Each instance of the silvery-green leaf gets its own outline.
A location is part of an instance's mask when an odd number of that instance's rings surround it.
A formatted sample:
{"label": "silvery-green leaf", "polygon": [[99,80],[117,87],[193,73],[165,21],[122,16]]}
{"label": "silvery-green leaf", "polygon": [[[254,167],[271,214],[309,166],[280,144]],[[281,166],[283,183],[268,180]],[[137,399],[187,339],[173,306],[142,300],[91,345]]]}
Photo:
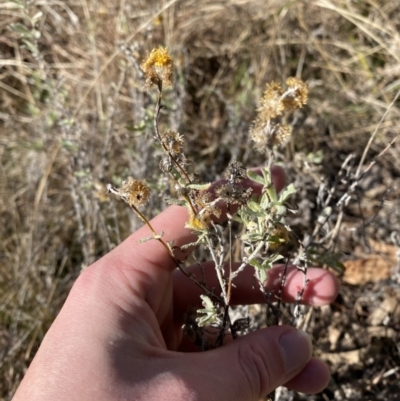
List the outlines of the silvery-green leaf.
{"label": "silvery-green leaf", "polygon": [[255,258],[252,259],[247,262],[252,266],[258,269],[261,269],[262,267],[262,266],[259,260]]}
{"label": "silvery-green leaf", "polygon": [[270,270],[273,266],[272,262],[269,260],[264,260],[260,268],[263,270]]}
{"label": "silvery-green leaf", "polygon": [[269,168],[263,168],[261,171],[263,175],[265,184],[263,185],[270,185],[272,182],[271,177],[271,173]]}
{"label": "silvery-green leaf", "polygon": [[287,208],[285,206],[281,205],[277,205],[276,208],[276,215],[279,216],[286,216],[287,214]]}
{"label": "silvery-green leaf", "polygon": [[38,49],[36,45],[31,42],[31,41],[26,39],[22,39],[22,41],[27,49],[33,54],[38,54]]}
{"label": "silvery-green leaf", "polygon": [[248,207],[251,211],[256,212],[260,212],[262,210],[259,204],[252,200],[250,200],[247,204]]}
{"label": "silvery-green leaf", "polygon": [[272,255],[269,259],[270,262],[271,260],[271,263],[274,263],[284,258],[283,256],[279,254],[274,254],[276,255]]}
{"label": "silvery-green leaf", "polygon": [[247,177],[248,175],[249,179],[262,185],[266,185],[266,183],[265,178],[261,176],[255,172],[251,170],[248,170],[247,173]]}
{"label": "silvery-green leaf", "polygon": [[187,185],[188,188],[203,191],[201,190],[206,190],[210,188],[211,184],[212,183],[207,183],[203,184],[191,184]]}
{"label": "silvery-green leaf", "polygon": [[259,202],[261,209],[266,210],[269,203],[269,199],[267,195],[265,193],[261,196],[261,200],[260,198]]}
{"label": "silvery-green leaf", "polygon": [[250,209],[248,211],[247,209],[247,214],[249,217],[258,218],[266,218],[268,214],[264,211],[260,209],[258,211],[254,211]]}
{"label": "silvery-green leaf", "polygon": [[259,282],[263,283],[266,282],[266,281],[268,277],[267,270],[265,269],[257,269],[256,271],[256,275]]}
{"label": "silvery-green leaf", "polygon": [[186,206],[186,202],[184,200],[172,198],[166,198],[165,201],[170,205]]}
{"label": "silvery-green leaf", "polygon": [[240,217],[237,215],[232,215],[232,220],[242,224],[244,224],[244,220]]}
{"label": "silvery-green leaf", "polygon": [[202,314],[205,316],[200,316],[196,318],[196,321],[199,327],[203,327],[207,324],[211,324],[216,322],[219,320],[218,317],[217,311],[215,306],[211,300],[207,295],[200,295],[204,309],[201,309],[197,310],[197,314],[201,315]]}
{"label": "silvery-green leaf", "polygon": [[22,35],[27,37],[31,37],[32,36],[30,30],[24,25],[20,23],[13,23],[15,24],[10,24],[10,28],[14,31]]}
{"label": "silvery-green leaf", "polygon": [[204,307],[208,309],[214,309],[214,305],[212,301],[208,296],[203,294],[204,295],[200,295],[200,299],[201,298],[203,302],[202,302]]}
{"label": "silvery-green leaf", "polygon": [[43,15],[43,12],[41,11],[37,12],[32,18],[32,21],[34,25]]}
{"label": "silvery-green leaf", "polygon": [[297,191],[293,183],[291,184],[282,190],[279,196],[279,198],[280,202],[284,202],[290,197],[297,192]]}
{"label": "silvery-green leaf", "polygon": [[31,32],[33,37],[36,39],[39,39],[41,36],[41,32],[37,30],[33,29]]}

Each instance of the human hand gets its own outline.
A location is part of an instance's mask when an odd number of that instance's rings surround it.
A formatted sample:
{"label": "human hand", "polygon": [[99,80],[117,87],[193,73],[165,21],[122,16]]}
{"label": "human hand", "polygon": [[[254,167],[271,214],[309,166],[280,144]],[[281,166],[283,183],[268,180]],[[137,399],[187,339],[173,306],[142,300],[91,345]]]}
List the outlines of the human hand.
{"label": "human hand", "polygon": [[[85,270],[75,283],[63,307],[44,339],[13,401],[96,400],[194,400],[245,401],[256,400],[282,385],[303,392],[314,393],[324,389],[330,376],[325,363],[311,357],[311,342],[305,334],[287,326],[276,326],[251,333],[214,350],[205,352],[184,352],[181,329],[182,317],[188,306],[199,305],[199,293],[196,286],[179,272],[163,246],[157,240],[138,244],[138,240],[149,236],[148,228],[144,226],[111,252]],[[307,274],[309,281],[302,299],[306,303],[317,306],[329,303],[335,298],[338,288],[337,280],[326,270],[309,268]],[[155,218],[151,223],[157,232],[165,231],[164,241],[173,240],[177,247],[191,241],[192,233],[183,227],[187,218],[186,209],[172,206]],[[247,303],[262,302],[259,291],[253,288],[252,270],[248,269],[238,276],[232,303]],[[286,302],[293,301],[302,285],[303,274],[290,268],[282,296]],[[276,267],[270,271],[266,287],[271,289],[279,286],[282,267]],[[274,169],[272,176],[278,190],[284,185],[281,169]],[[212,266],[205,266],[207,280],[214,280]]]}

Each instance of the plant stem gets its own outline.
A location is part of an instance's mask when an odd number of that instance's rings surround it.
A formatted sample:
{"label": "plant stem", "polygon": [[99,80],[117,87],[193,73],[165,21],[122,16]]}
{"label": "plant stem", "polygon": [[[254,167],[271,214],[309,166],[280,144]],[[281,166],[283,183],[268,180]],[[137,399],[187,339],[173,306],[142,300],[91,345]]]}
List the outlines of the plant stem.
{"label": "plant stem", "polygon": [[161,103],[162,97],[162,91],[160,87],[159,86],[158,97],[157,102],[155,108],[154,123],[154,127],[157,138],[165,152],[170,157],[174,164],[188,183],[190,184],[193,182],[191,182],[190,178],[182,167],[167,148],[163,142],[159,131],[158,122],[160,111],[162,107]]}
{"label": "plant stem", "polygon": [[155,239],[159,241],[164,247],[174,262],[176,266],[182,273],[199,287],[210,297],[214,298],[217,302],[222,303],[223,301],[222,299],[213,293],[209,290],[192,275],[185,271],[180,260],[175,257],[171,248],[156,232],[149,221],[134,205],[129,205],[132,209],[138,216],[148,227],[151,231]]}

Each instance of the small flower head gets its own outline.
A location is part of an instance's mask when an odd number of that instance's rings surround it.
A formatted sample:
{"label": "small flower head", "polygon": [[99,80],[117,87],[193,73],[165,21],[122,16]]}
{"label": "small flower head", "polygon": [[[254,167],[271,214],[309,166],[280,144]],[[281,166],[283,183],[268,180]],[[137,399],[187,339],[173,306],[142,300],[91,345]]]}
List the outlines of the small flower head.
{"label": "small flower head", "polygon": [[149,89],[153,85],[162,86],[160,85],[170,86],[172,85],[173,63],[173,59],[170,55],[166,49],[160,47],[152,50],[149,56],[145,59],[141,65],[141,68],[144,72],[146,77],[146,85]]}
{"label": "small flower head", "polygon": [[201,217],[202,218],[209,222],[211,221],[211,216],[216,216],[214,217],[219,218],[221,215],[221,211],[219,208],[212,204],[208,204],[206,208],[202,209],[199,214]]}
{"label": "small flower head", "polygon": [[272,146],[276,145],[281,147],[285,145],[286,145],[289,140],[292,133],[292,128],[290,125],[282,124],[276,124],[274,132],[270,139],[271,146]]}
{"label": "small flower head", "polygon": [[273,251],[278,249],[281,245],[287,244],[290,240],[290,235],[288,229],[282,224],[278,223],[275,228],[271,231],[270,235],[269,244],[269,249]]}
{"label": "small flower head", "polygon": [[137,207],[145,205],[148,201],[150,196],[150,190],[148,186],[142,181],[136,180],[130,177],[125,181],[123,182],[122,186],[119,190],[119,195],[124,198],[129,205]]}
{"label": "small flower head", "polygon": [[300,108],[307,103],[308,97],[308,85],[300,79],[293,77],[287,78],[286,84],[288,85],[288,89],[285,93],[282,99],[282,102],[286,111],[288,111]]}
{"label": "small flower head", "polygon": [[274,146],[282,146],[286,144],[291,135],[291,127],[283,124],[278,124],[272,120],[279,116],[285,111],[290,111],[301,107],[307,103],[308,91],[308,85],[300,79],[292,77],[286,80],[287,88],[285,92],[279,83],[274,82],[267,84],[257,116],[250,130],[250,137],[256,144],[258,150],[263,151],[270,149]]}
{"label": "small flower head", "polygon": [[167,130],[162,134],[161,135],[162,144],[165,146],[166,150],[174,156],[179,155],[183,152],[183,136],[176,132],[171,130]]}
{"label": "small flower head", "polygon": [[286,145],[291,136],[292,130],[291,126],[283,124],[277,124],[271,123],[264,125],[260,120],[256,120],[256,121],[250,131],[250,135],[252,139],[256,144],[257,150],[263,151],[266,149],[271,149],[275,146],[282,146]]}
{"label": "small flower head", "polygon": [[202,209],[206,208],[209,204],[211,200],[211,194],[207,192],[198,192],[195,196],[194,200],[196,205],[201,209]]}
{"label": "small flower head", "polygon": [[208,222],[193,213],[191,213],[188,220],[185,225],[185,227],[191,229],[195,231],[204,231],[208,229]]}
{"label": "small flower head", "polygon": [[261,105],[258,110],[259,114],[259,118],[264,122],[268,120],[272,119],[282,114],[284,107],[282,103],[282,96],[284,92],[280,84],[275,82],[271,82],[266,85],[266,89],[263,97],[261,101]]}
{"label": "small flower head", "polygon": [[228,181],[237,183],[247,178],[246,170],[241,163],[236,161],[232,161],[228,166],[228,167],[225,173],[225,177]]}
{"label": "small flower head", "polygon": [[197,231],[204,231],[208,229],[211,223],[212,216],[219,218],[221,214],[221,210],[214,205],[210,203],[203,208],[199,213],[195,214],[191,211],[189,215],[189,220],[186,222],[185,227]]}
{"label": "small flower head", "polygon": [[243,204],[247,202],[250,197],[252,193],[252,188],[246,188],[248,189],[243,188],[240,184],[234,183],[226,183],[228,184],[223,184],[217,187],[215,192],[216,192],[217,197],[223,200],[228,204]]}

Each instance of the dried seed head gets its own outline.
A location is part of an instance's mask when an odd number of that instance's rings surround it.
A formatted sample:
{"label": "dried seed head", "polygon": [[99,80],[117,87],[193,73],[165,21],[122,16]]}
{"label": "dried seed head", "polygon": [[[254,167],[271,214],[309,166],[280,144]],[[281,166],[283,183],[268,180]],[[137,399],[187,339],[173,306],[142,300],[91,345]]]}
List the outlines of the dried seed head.
{"label": "dried seed head", "polygon": [[173,62],[173,58],[169,54],[167,50],[160,47],[152,50],[149,56],[145,59],[141,65],[141,68],[144,72],[146,77],[146,85],[149,89],[153,85],[160,85],[161,83],[166,86],[172,86]]}
{"label": "dried seed head", "polygon": [[250,131],[250,136],[252,140],[256,143],[256,148],[260,151],[265,151],[265,149],[271,149],[275,146],[282,146],[286,145],[291,136],[292,130],[291,126],[283,124],[274,124],[270,122],[263,126],[260,121],[256,121],[254,125]]}
{"label": "dried seed head", "polygon": [[281,124],[277,124],[275,128],[275,132],[271,137],[270,143],[271,141],[271,146],[275,146],[274,145],[282,147],[282,146],[286,145],[290,138],[292,131],[292,127],[289,125]]}
{"label": "dried seed head", "polygon": [[274,146],[282,146],[287,143],[291,135],[291,127],[287,125],[276,124],[271,120],[282,114],[283,111],[290,111],[301,107],[307,103],[308,91],[308,85],[300,79],[292,77],[287,79],[286,83],[288,87],[285,92],[279,83],[274,82],[267,84],[257,116],[250,130],[250,137],[256,144],[256,148],[261,151],[265,151],[266,149],[270,149]]}
{"label": "dried seed head", "polygon": [[167,150],[169,152],[173,155],[180,155],[183,151],[183,136],[176,132],[171,130],[168,130],[162,134],[161,135],[161,139],[163,144]]}
{"label": "dried seed head", "polygon": [[198,193],[197,193],[194,200],[197,206],[201,209],[206,208],[209,203],[210,203],[211,197],[210,193],[206,192],[200,192]]}
{"label": "dried seed head", "polygon": [[263,97],[261,101],[261,105],[258,109],[259,117],[263,122],[277,117],[282,114],[284,107],[281,100],[283,92],[281,85],[275,82],[271,82],[266,85],[266,89]]}
{"label": "dried seed head", "polygon": [[215,192],[217,196],[223,200],[228,204],[243,204],[247,202],[250,197],[252,193],[252,188],[245,189],[241,185],[233,183],[229,183],[227,184],[223,184],[217,187]]}
{"label": "dried seed head", "polygon": [[286,111],[288,111],[300,108],[307,103],[308,97],[308,85],[300,79],[293,77],[287,78],[286,84],[288,85],[288,89],[285,93],[282,98],[282,102]]}
{"label": "dried seed head", "polygon": [[134,206],[137,207],[145,205],[148,201],[150,196],[150,190],[148,186],[142,181],[136,180],[131,177],[130,176],[127,180],[122,183],[122,186],[119,191],[120,196],[124,198],[130,206]]}
{"label": "dried seed head", "polygon": [[214,205],[210,204],[200,211],[199,216],[205,220],[209,223],[211,220],[211,216],[214,216],[218,218],[221,216],[221,210],[217,207]]}
{"label": "dried seed head", "polygon": [[255,143],[258,150],[262,151],[265,146],[266,142],[267,132],[269,128],[269,124],[264,123],[262,120],[257,117],[255,121],[253,123],[249,131],[250,137]]}
{"label": "dried seed head", "polygon": [[237,183],[247,178],[246,170],[240,162],[236,161],[231,161],[224,175],[225,177],[228,181]]}

